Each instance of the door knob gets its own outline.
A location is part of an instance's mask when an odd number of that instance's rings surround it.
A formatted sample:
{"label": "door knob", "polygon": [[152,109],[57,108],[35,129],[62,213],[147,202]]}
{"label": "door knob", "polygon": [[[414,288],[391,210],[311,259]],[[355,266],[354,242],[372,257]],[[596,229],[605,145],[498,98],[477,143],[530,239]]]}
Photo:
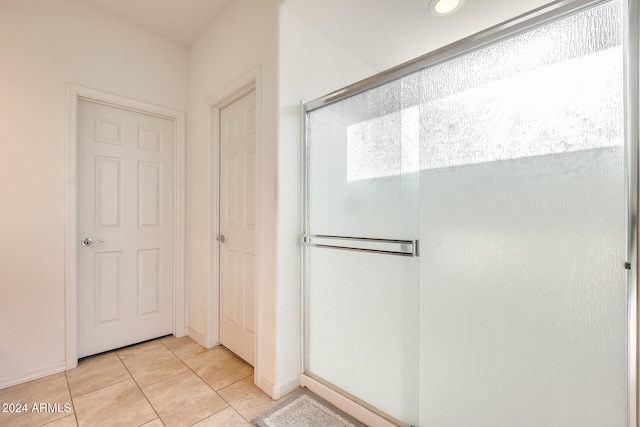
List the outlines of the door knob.
{"label": "door knob", "polygon": [[82,245],[86,247],[89,246],[93,245],[95,243],[104,243],[104,241],[100,240],[94,240],[88,237],[86,237],[81,241]]}
{"label": "door knob", "polygon": [[224,235],[219,235],[221,236],[218,236],[216,240],[220,241],[221,243],[225,243],[226,239]]}

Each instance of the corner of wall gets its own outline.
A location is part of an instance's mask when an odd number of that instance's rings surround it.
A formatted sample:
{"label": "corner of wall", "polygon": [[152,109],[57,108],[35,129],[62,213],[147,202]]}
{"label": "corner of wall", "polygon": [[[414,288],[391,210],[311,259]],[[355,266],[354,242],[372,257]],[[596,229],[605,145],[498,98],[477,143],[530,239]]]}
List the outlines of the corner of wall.
{"label": "corner of wall", "polygon": [[255,385],[267,394],[274,400],[277,400],[289,393],[293,391],[300,386],[300,380],[299,376],[296,377],[278,385],[273,384],[263,377],[255,378]]}
{"label": "corner of wall", "polygon": [[187,328],[187,336],[188,336],[195,341],[200,345],[203,347],[208,348],[206,340],[204,335],[190,328]]}

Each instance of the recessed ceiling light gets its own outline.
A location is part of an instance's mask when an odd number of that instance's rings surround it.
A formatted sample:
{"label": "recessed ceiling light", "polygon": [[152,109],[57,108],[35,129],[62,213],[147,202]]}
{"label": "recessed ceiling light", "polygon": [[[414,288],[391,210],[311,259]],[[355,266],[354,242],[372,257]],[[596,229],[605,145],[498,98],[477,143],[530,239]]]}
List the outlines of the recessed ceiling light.
{"label": "recessed ceiling light", "polygon": [[431,0],[429,5],[429,9],[431,13],[437,16],[441,16],[446,15],[453,13],[462,7],[464,0]]}

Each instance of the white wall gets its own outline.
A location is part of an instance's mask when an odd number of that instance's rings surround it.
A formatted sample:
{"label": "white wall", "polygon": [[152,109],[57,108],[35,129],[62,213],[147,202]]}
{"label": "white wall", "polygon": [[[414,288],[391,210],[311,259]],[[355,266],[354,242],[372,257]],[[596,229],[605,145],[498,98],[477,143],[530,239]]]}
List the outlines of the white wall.
{"label": "white wall", "polygon": [[[191,284],[190,297],[189,335],[204,345],[214,345],[217,340],[217,269],[214,239],[217,216],[215,202],[211,196],[211,176],[218,173],[212,162],[210,118],[211,105],[224,96],[235,81],[256,67],[260,66],[262,81],[261,102],[262,125],[261,140],[262,162],[260,219],[261,223],[260,306],[258,354],[256,380],[257,385],[275,398],[297,386],[301,367],[300,292],[300,132],[300,100],[316,96],[369,74],[371,70],[286,10],[279,7],[278,1],[254,2],[242,0],[233,2],[191,49],[191,97],[187,159],[187,282]],[[335,62],[343,64],[345,68],[335,68]]]}
{"label": "white wall", "polygon": [[262,155],[260,162],[261,173],[259,177],[261,196],[259,219],[261,227],[258,270],[260,310],[258,319],[260,339],[256,364],[256,383],[269,394],[278,394],[283,383],[276,373],[276,350],[274,344],[276,333],[276,279],[275,274],[276,194],[277,94],[277,0],[236,0],[219,16],[191,48],[190,103],[187,145],[187,216],[186,279],[190,286],[189,335],[204,345],[211,346],[217,344],[218,300],[217,279],[218,275],[217,252],[213,251],[218,218],[215,200],[211,196],[210,178],[217,175],[217,165],[212,167],[211,105],[220,99],[238,79],[259,67],[261,71],[261,89],[258,94],[261,103],[259,107],[262,123],[258,138]]}
{"label": "white wall", "polygon": [[379,72],[400,64],[548,3],[550,0],[489,0],[468,2],[458,11],[452,15],[437,17],[431,14],[428,9],[429,0],[381,0],[371,1],[349,0],[326,0],[319,2],[312,0],[287,0],[288,7],[304,20],[324,34],[334,43],[342,47]]}
{"label": "white wall", "polygon": [[188,52],[184,47],[137,28],[119,19],[74,0],[3,0],[0,4],[0,117],[0,278],[0,387],[65,368],[65,188],[65,84],[69,82],[181,110],[187,109]]}

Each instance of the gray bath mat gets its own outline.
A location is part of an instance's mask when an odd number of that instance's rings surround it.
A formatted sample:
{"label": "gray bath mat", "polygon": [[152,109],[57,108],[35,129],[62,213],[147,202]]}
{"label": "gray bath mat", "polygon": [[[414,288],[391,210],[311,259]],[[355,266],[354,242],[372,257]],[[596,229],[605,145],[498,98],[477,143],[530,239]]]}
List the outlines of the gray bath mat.
{"label": "gray bath mat", "polygon": [[254,425],[260,427],[365,427],[365,425],[356,420],[333,405],[304,388],[303,390],[255,418],[250,422]]}

